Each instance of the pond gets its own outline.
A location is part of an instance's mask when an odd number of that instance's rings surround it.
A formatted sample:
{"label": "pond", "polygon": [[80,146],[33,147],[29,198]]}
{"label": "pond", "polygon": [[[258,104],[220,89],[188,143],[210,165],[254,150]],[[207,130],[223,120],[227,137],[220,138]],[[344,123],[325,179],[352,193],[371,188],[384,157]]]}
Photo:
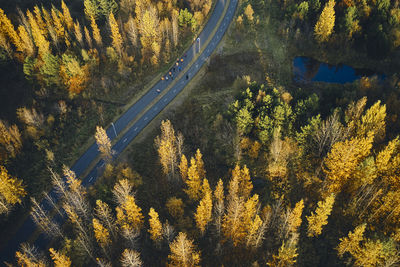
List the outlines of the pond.
{"label": "pond", "polygon": [[293,61],[293,68],[296,81],[314,81],[332,83],[337,83],[341,84],[350,83],[359,79],[363,77],[371,77],[376,75],[379,80],[382,80],[386,77],[382,74],[379,74],[369,70],[363,69],[356,69],[349,66],[341,64],[336,66],[320,62],[311,58],[305,57],[295,57]]}

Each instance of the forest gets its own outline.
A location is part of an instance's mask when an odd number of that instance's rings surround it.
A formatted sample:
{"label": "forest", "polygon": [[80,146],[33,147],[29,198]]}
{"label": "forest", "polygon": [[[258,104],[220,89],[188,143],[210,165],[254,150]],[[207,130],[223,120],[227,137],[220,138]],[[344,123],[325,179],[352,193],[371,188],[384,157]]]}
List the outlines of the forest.
{"label": "forest", "polygon": [[[11,69],[16,73],[0,75],[3,86],[0,113],[0,218],[7,241],[24,218],[31,216],[39,230],[33,238],[43,233],[49,242],[44,250],[34,246],[34,239],[20,245],[11,266],[373,266],[398,266],[400,262],[400,131],[399,122],[400,84],[399,80],[400,2],[385,0],[342,0],[240,0],[227,34],[208,62],[179,96],[152,121],[118,158],[114,159],[113,143],[104,129],[143,94],[145,84],[165,71],[194,39],[212,12],[215,0],[93,0],[71,1],[16,6],[1,2],[0,22],[1,70]],[[323,82],[297,81],[293,79],[293,58],[297,56],[305,56],[334,65],[341,63],[384,75],[382,80],[375,75],[362,77],[351,83],[339,84]],[[71,168],[72,164],[94,141],[105,164],[95,185],[86,188]],[[40,203],[44,199],[51,204],[51,213]],[[55,189],[58,201],[48,191]],[[10,87],[16,90],[8,95]]]}

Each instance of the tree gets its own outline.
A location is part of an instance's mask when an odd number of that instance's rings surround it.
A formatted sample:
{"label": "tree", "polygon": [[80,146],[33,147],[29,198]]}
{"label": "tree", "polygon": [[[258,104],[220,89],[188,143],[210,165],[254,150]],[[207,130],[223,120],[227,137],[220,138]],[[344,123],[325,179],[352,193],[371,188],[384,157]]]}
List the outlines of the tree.
{"label": "tree", "polygon": [[62,39],[64,39],[66,35],[65,28],[63,22],[63,17],[59,10],[58,10],[53,6],[51,10],[51,15],[54,25],[56,34],[59,40]]}
{"label": "tree", "polygon": [[183,200],[175,197],[172,197],[167,200],[166,206],[169,213],[173,218],[178,219],[182,218],[184,214],[184,205]]}
{"label": "tree", "polygon": [[196,201],[200,199],[201,197],[201,180],[198,169],[196,160],[192,157],[191,160],[190,166],[188,170],[188,177],[185,181],[187,188],[185,191],[188,196],[191,200]]}
{"label": "tree", "polygon": [[173,242],[170,245],[171,254],[168,257],[169,261],[168,266],[181,267],[189,267],[199,266],[200,260],[200,254],[201,253],[197,252],[192,240],[187,239],[186,233],[180,232]]}
{"label": "tree", "polygon": [[216,187],[214,191],[214,199],[215,199],[214,203],[215,223],[217,230],[218,234],[220,234],[221,230],[222,216],[224,212],[225,207],[224,206],[224,191],[223,182],[220,178],[219,180]]}
{"label": "tree", "polygon": [[125,32],[127,33],[129,41],[130,41],[134,49],[135,48],[136,48],[138,44],[138,35],[137,28],[135,22],[135,20],[131,17],[133,16],[129,16],[129,18],[124,27],[125,27]]}
{"label": "tree", "polygon": [[72,30],[72,29],[74,25],[73,20],[70,14],[70,12],[68,8],[64,2],[63,0],[61,1],[61,5],[63,13],[63,18],[68,30]]}
{"label": "tree", "polygon": [[114,13],[110,13],[109,16],[109,23],[111,30],[111,35],[113,47],[118,51],[121,56],[122,50],[123,40],[121,35],[119,29],[118,23],[117,23],[113,14]]}
{"label": "tree", "polygon": [[122,267],[139,267],[143,266],[143,264],[140,258],[140,254],[136,251],[131,250],[126,248],[122,254],[120,262]]}
{"label": "tree", "polygon": [[50,255],[54,263],[54,266],[57,267],[70,267],[72,263],[71,264],[71,260],[67,256],[56,251],[55,249],[51,248],[48,250],[50,251]]}
{"label": "tree", "polygon": [[278,255],[273,255],[273,260],[267,263],[268,266],[275,267],[292,266],[296,263],[296,259],[298,255],[297,250],[297,236],[291,238],[288,242],[283,241],[281,247],[279,248]]}
{"label": "tree", "polygon": [[142,47],[142,51],[143,61],[151,58],[153,54],[154,50],[152,46],[155,41],[157,44],[161,43],[160,36],[160,28],[159,24],[160,24],[158,15],[157,10],[154,6],[150,5],[148,9],[144,11],[143,16],[139,17],[141,18],[140,23],[137,23],[141,37],[140,36],[140,40]]}
{"label": "tree", "polygon": [[[205,192],[203,198],[201,199],[196,211],[194,215],[197,227],[200,229],[201,234],[204,234],[207,224],[211,221],[212,217],[212,199],[211,190]],[[205,181],[208,179],[204,179]]]}
{"label": "tree", "polygon": [[121,179],[123,180],[119,180],[115,185],[112,192],[114,196],[115,200],[115,202],[121,205],[125,202],[128,196],[130,195],[133,188],[132,184],[126,179]]}
{"label": "tree", "polygon": [[34,17],[30,11],[27,11],[27,14],[29,22],[31,29],[32,36],[36,46],[37,46],[39,55],[42,56],[50,52],[50,44],[43,34],[38,25]]}
{"label": "tree", "polygon": [[101,36],[100,31],[95,20],[94,16],[92,16],[90,17],[91,21],[91,24],[93,36],[94,40],[95,40],[98,47],[102,47],[102,40]]}
{"label": "tree", "polygon": [[175,131],[170,121],[166,120],[161,122],[161,135],[155,138],[155,145],[157,149],[164,174],[166,174],[169,180],[175,181],[175,175],[177,164],[177,151]]}
{"label": "tree", "polygon": [[181,160],[179,166],[179,168],[182,180],[185,181],[187,179],[188,173],[188,163],[185,155],[182,155]]}
{"label": "tree", "polygon": [[322,232],[322,227],[327,224],[328,224],[328,217],[331,213],[333,205],[335,200],[335,197],[332,193],[331,195],[327,197],[324,201],[319,201],[317,204],[318,207],[316,208],[315,213],[313,211],[310,216],[306,216],[306,217],[308,221],[308,229],[307,233],[309,237],[314,237],[320,235]]}
{"label": "tree", "polygon": [[82,31],[81,32],[81,27],[78,21],[75,23],[74,24],[74,32],[76,40],[77,40],[82,48],[84,47]]}
{"label": "tree", "polygon": [[149,221],[150,229],[147,231],[150,233],[150,237],[153,241],[158,242],[161,240],[162,236],[162,225],[159,219],[158,213],[152,208],[150,208],[149,215]]}
{"label": "tree", "polygon": [[107,17],[108,16],[112,13],[115,14],[118,8],[118,4],[114,1],[116,0],[97,0],[98,3],[100,8],[101,8],[101,12],[103,16]]}
{"label": "tree", "polygon": [[21,25],[19,25],[18,28],[18,34],[22,43],[22,46],[24,50],[25,55],[27,56],[31,56],[32,57],[34,55],[35,51],[34,45],[30,35],[28,33],[25,27]]}
{"label": "tree", "polygon": [[341,259],[345,253],[348,252],[352,255],[354,255],[358,253],[360,248],[360,242],[363,241],[364,237],[364,232],[366,228],[366,224],[362,224],[362,225],[357,226],[354,231],[355,232],[349,232],[347,237],[341,238],[340,237],[340,242],[336,249],[338,251],[338,255]]}
{"label": "tree", "polygon": [[8,158],[14,158],[20,151],[22,147],[22,143],[20,131],[16,125],[8,126],[4,121],[0,120],[0,160],[4,160]]}
{"label": "tree", "polygon": [[102,225],[98,219],[95,218],[94,217],[92,221],[95,237],[100,246],[104,248],[104,247],[108,246],[111,241],[110,238],[110,234],[108,230]]}
{"label": "tree", "polygon": [[108,205],[104,202],[100,200],[96,200],[96,206],[94,210],[94,212],[97,218],[104,224],[106,228],[111,234],[115,239],[115,220]]}
{"label": "tree", "polygon": [[296,233],[302,222],[301,215],[302,217],[302,212],[304,207],[304,203],[303,199],[296,203],[296,204],[294,208],[290,213],[288,220],[288,232],[294,234],[292,233]]}
{"label": "tree", "polygon": [[373,137],[373,132],[370,132],[367,137],[363,138],[355,138],[342,142],[338,142],[333,145],[332,149],[324,160],[323,170],[327,177],[326,182],[328,186],[327,189],[328,193],[336,193],[340,192],[343,186],[352,175],[356,169],[359,164],[368,156],[372,147]]}
{"label": "tree", "polygon": [[112,156],[113,152],[111,146],[111,142],[105,130],[100,126],[96,126],[96,132],[95,136],[96,142],[98,146],[98,150],[99,150],[103,159],[108,162],[112,159]]}
{"label": "tree", "polygon": [[86,26],[84,28],[85,38],[87,43],[90,49],[91,47],[92,49],[92,39],[90,35],[90,33]]}
{"label": "tree", "polygon": [[4,12],[0,7],[0,30],[5,33],[10,38],[12,42],[15,46],[17,51],[23,51],[23,47],[20,39],[13,25]]}
{"label": "tree", "polygon": [[0,214],[8,212],[12,206],[18,203],[22,203],[22,198],[27,194],[22,183],[22,181],[9,175],[7,169],[3,166],[0,165]]}
{"label": "tree", "polygon": [[46,262],[43,259],[35,247],[30,245],[27,243],[22,243],[21,246],[20,251],[17,251],[16,254],[17,262],[20,266],[27,267],[33,266],[38,267],[43,267],[47,266]]}
{"label": "tree", "polygon": [[31,215],[36,225],[41,229],[43,233],[52,238],[56,238],[62,236],[62,232],[59,225],[55,222],[53,221],[49,215],[37,202],[34,198],[30,198],[33,205],[32,208]]}
{"label": "tree", "polygon": [[333,0],[329,0],[326,4],[316,24],[314,29],[314,33],[316,40],[320,43],[328,41],[333,31],[333,30],[335,23],[335,9],[334,11],[335,1]]}
{"label": "tree", "polygon": [[100,7],[97,0],[84,0],[84,11],[86,15],[86,16],[89,20],[91,17],[98,18],[98,17],[100,14]]}
{"label": "tree", "polygon": [[386,105],[381,105],[379,100],[369,108],[361,118],[361,122],[357,128],[357,137],[367,137],[370,132],[374,132],[374,138],[375,142],[382,142],[385,136],[385,132],[386,122],[385,123],[386,115]]}
{"label": "tree", "polygon": [[128,195],[130,196],[127,196],[125,201],[121,206],[117,207],[116,208],[117,218],[117,222],[121,227],[123,229],[139,231],[141,229],[143,222],[143,216],[141,212],[141,208],[137,206],[134,196]]}
{"label": "tree", "polygon": [[248,4],[246,8],[245,9],[244,13],[247,19],[250,23],[252,23],[254,19],[253,14],[254,16],[254,12],[252,7],[251,4]]}

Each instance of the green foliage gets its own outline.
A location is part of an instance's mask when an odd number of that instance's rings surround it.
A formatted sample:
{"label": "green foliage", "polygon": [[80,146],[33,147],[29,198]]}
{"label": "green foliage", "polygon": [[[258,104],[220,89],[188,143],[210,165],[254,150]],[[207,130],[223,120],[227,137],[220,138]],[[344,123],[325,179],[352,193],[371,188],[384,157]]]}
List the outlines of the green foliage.
{"label": "green foliage", "polygon": [[49,86],[54,85],[58,85],[60,81],[59,75],[60,69],[59,59],[58,57],[51,54],[52,53],[48,53],[44,55],[43,60],[43,64],[40,68],[40,72],[46,85]]}
{"label": "green foliage", "polygon": [[178,22],[179,26],[183,27],[187,27],[190,26],[194,29],[197,25],[197,23],[193,16],[193,14],[186,8],[180,10],[178,18]]}

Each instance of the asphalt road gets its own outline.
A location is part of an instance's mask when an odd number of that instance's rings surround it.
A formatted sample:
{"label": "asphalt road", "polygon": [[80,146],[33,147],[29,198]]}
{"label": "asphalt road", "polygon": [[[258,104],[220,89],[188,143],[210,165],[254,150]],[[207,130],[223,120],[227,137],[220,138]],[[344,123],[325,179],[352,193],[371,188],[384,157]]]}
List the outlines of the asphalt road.
{"label": "asphalt road", "polygon": [[[111,126],[106,130],[107,134],[111,139],[115,139],[128,125],[131,121],[136,119],[138,115],[147,109],[147,110],[125,133],[113,147],[115,152],[114,157],[117,157],[129,144],[149,123],[156,116],[177,96],[197,73],[218,45],[232,20],[239,0],[232,0],[228,3],[228,0],[218,0],[209,20],[196,40],[181,58],[185,61],[179,63],[182,69],[179,73],[173,72],[175,79],[161,80],[155,85],[139,100],[131,107],[114,123],[115,129]],[[11,262],[21,243],[26,242],[36,229],[36,225],[30,216],[23,224],[11,240],[5,244],[1,244],[0,256],[1,258],[0,262],[6,261]],[[93,144],[79,159],[71,168],[79,177],[86,170],[99,155],[97,145]],[[90,172],[83,180],[82,185],[89,186],[95,183],[98,177],[98,170],[104,166],[104,160],[99,160]],[[49,240],[42,233],[35,242],[35,246],[41,249],[45,249]],[[229,5],[226,13],[217,30],[214,35],[214,30],[222,16],[226,4],[230,4]],[[51,205],[44,200],[41,203],[45,210],[51,210]],[[190,67],[188,67],[193,59],[199,52],[203,52]],[[48,194],[57,200],[57,194],[53,190]],[[203,43],[211,37],[211,40],[203,51]],[[149,110],[148,107],[156,98],[160,98]],[[64,219],[60,216],[53,218],[60,222]],[[176,83],[171,87],[169,86],[174,82]],[[164,92],[167,88],[168,92]]]}

